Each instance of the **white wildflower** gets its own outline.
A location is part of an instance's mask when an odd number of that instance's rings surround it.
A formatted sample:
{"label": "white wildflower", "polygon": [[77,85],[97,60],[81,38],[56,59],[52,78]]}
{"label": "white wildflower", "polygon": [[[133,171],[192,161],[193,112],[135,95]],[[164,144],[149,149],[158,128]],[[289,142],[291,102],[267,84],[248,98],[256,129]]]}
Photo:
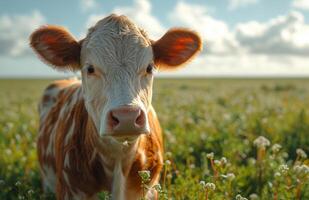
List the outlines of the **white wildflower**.
{"label": "white wildflower", "polygon": [[303,149],[298,148],[296,151],[297,155],[301,158],[306,159],[307,157],[307,155]]}
{"label": "white wildflower", "polygon": [[165,166],[166,164],[167,166],[171,165],[171,161],[170,160],[166,160],[165,162]]}
{"label": "white wildflower", "polygon": [[231,180],[235,179],[235,177],[234,173],[228,173],[226,176],[228,180],[233,181]]}
{"label": "white wildflower", "polygon": [[224,157],[222,157],[221,160],[220,160],[222,165],[225,165],[227,163],[227,159]]}
{"label": "white wildflower", "polygon": [[28,193],[27,191],[28,195],[32,196],[30,195],[34,194],[34,192],[31,188],[29,191],[28,189]]}
{"label": "white wildflower", "polygon": [[172,177],[172,174],[168,174],[167,177],[169,179],[173,178]]}
{"label": "white wildflower", "polygon": [[296,174],[300,176],[304,176],[309,175],[309,167],[307,165],[303,164],[301,165],[297,165],[293,168]]}
{"label": "white wildflower", "polygon": [[204,133],[203,132],[200,136],[201,140],[206,140],[207,139],[207,135]]}
{"label": "white wildflower", "polygon": [[287,165],[285,164],[281,165],[280,165],[278,169],[279,169],[280,173],[285,174],[287,173],[289,169]]}
{"label": "white wildflower", "polygon": [[206,157],[209,159],[213,159],[214,157],[214,153],[212,152],[207,154],[206,153]]}
{"label": "white wildflower", "polygon": [[273,149],[271,150],[275,153],[279,152],[282,147],[280,144],[274,144],[271,149]]}
{"label": "white wildflower", "polygon": [[249,158],[248,161],[251,165],[255,165],[256,163],[256,159],[254,158]]}
{"label": "white wildflower", "polygon": [[214,191],[216,188],[215,184],[210,182],[206,183],[205,187],[206,189]]}
{"label": "white wildflower", "polygon": [[194,169],[196,167],[195,164],[190,164],[189,167],[190,169]]}
{"label": "white wildflower", "polygon": [[239,194],[237,195],[236,196],[236,200],[249,200],[247,198],[243,197]]}
{"label": "white wildflower", "polygon": [[199,185],[200,184],[204,189],[206,185],[205,181],[200,181]]}
{"label": "white wildflower", "polygon": [[274,178],[278,178],[282,176],[280,172],[275,172],[274,176],[276,177]]}
{"label": "white wildflower", "polygon": [[217,166],[220,166],[221,164],[222,163],[218,160],[214,160],[214,164]]}
{"label": "white wildflower", "polygon": [[249,196],[250,200],[258,200],[258,195],[254,193]]}
{"label": "white wildflower", "polygon": [[15,183],[16,184],[14,185],[18,187],[22,185],[23,184],[19,181],[18,181]]}
{"label": "white wildflower", "polygon": [[258,147],[259,148],[264,148],[270,145],[270,141],[266,138],[262,136],[260,136],[254,140],[254,145]]}

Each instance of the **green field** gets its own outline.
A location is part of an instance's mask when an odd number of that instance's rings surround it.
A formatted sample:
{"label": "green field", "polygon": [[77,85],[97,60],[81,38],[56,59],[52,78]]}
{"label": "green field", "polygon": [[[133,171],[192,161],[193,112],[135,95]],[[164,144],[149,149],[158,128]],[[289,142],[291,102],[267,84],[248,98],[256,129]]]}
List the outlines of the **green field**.
{"label": "green field", "polygon": [[[276,80],[202,79],[160,79],[155,81],[153,104],[157,112],[164,131],[164,141],[167,161],[162,174],[160,199],[261,199],[266,200],[275,199],[309,199],[309,161],[306,156],[309,152],[309,80],[305,79],[293,80]],[[43,195],[40,185],[40,179],[36,154],[36,141],[38,126],[37,104],[44,88],[51,80],[0,80],[0,199],[53,199],[53,195]],[[256,140],[260,136],[264,136],[270,143],[261,139]],[[100,194],[101,200],[106,195]],[[214,153],[213,159],[210,152]]]}

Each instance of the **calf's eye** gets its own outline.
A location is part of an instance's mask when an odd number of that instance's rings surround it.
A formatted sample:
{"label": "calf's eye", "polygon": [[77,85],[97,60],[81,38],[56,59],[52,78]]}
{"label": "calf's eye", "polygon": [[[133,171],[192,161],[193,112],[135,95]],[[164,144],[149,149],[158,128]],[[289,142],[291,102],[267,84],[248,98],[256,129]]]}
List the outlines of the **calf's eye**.
{"label": "calf's eye", "polygon": [[93,74],[95,72],[95,68],[91,65],[87,67],[87,73],[89,74]]}
{"label": "calf's eye", "polygon": [[154,67],[152,65],[148,65],[146,70],[147,74],[152,74],[154,70]]}

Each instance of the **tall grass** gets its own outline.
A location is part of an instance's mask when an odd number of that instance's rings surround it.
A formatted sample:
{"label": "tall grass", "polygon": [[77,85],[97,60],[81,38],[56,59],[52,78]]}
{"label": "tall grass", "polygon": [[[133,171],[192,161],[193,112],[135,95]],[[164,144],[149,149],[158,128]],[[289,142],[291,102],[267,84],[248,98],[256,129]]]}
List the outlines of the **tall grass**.
{"label": "tall grass", "polygon": [[[166,80],[156,80],[155,85],[153,103],[161,122],[164,132],[165,152],[165,164],[160,184],[155,186],[161,199],[268,199],[309,199],[309,161],[307,157],[309,149],[309,80],[183,80]],[[28,80],[0,80],[0,199],[54,199],[53,194],[43,194],[41,187],[36,152],[36,141],[38,125],[37,104],[43,89],[50,81]],[[110,196],[106,193],[101,193],[100,198],[105,199]],[[141,185],[147,189],[147,180]]]}

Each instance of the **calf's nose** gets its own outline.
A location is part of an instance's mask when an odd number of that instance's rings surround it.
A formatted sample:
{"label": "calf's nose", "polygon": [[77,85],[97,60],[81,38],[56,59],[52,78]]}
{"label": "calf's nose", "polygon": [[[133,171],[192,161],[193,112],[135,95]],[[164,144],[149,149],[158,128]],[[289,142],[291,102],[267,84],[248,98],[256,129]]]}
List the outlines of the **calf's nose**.
{"label": "calf's nose", "polygon": [[111,134],[116,136],[119,135],[119,136],[124,135],[136,135],[149,132],[146,127],[146,117],[144,112],[141,108],[134,106],[122,106],[111,110],[108,114],[108,121],[107,121],[109,129],[111,130]]}

